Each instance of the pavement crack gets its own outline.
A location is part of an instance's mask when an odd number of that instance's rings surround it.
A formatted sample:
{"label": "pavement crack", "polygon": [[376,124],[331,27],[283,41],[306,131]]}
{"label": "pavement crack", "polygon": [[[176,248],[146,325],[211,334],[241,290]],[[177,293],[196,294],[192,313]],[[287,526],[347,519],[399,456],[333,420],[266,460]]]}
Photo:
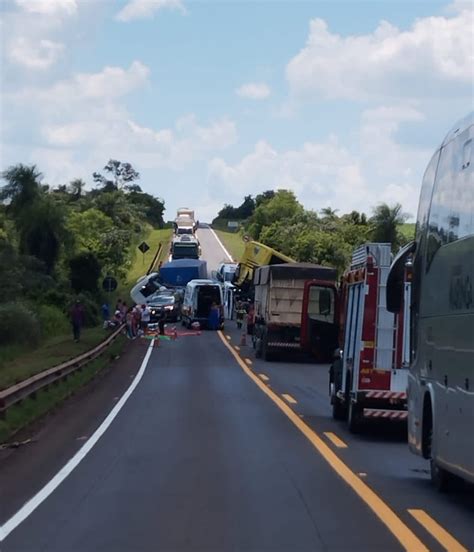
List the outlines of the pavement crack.
{"label": "pavement crack", "polygon": [[322,547],[321,549],[326,551],[328,548],[324,542],[316,521],[306,500],[302,491],[294,479],[290,471],[285,463],[283,461],[283,467],[288,476],[290,481],[292,485],[296,491],[303,505],[317,535],[319,542],[317,542],[318,546]]}

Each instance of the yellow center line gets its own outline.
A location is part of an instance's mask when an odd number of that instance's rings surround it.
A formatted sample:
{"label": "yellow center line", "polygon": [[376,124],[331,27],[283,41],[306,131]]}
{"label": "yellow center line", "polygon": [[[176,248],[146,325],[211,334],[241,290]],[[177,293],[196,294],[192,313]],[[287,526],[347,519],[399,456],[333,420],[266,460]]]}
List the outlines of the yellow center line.
{"label": "yellow center line", "polygon": [[331,432],[324,432],[324,435],[338,448],[347,448],[347,444],[341,439],[338,436]]}
{"label": "yellow center line", "polygon": [[238,346],[234,346],[237,351],[240,351],[240,347]]}
{"label": "yellow center line", "polygon": [[468,552],[468,550],[463,546],[449,533],[430,516],[423,510],[419,509],[408,509],[408,511],[448,552]]}
{"label": "yellow center line", "polygon": [[258,374],[260,378],[264,381],[269,381],[269,377],[262,373],[261,373],[259,374]]}
{"label": "yellow center line", "polygon": [[244,359],[247,365],[252,366],[253,363],[252,363],[251,359],[247,358]]}
{"label": "yellow center line", "polygon": [[241,368],[254,382],[278,407],[292,422],[309,441],[335,472],[339,475],[368,506],[379,519],[397,539],[406,550],[421,552],[429,552],[427,548],[415,534],[387,504],[339,458],[335,452],[274,392],[251,371],[224,338],[220,330],[218,334],[221,340],[228,349]]}
{"label": "yellow center line", "polygon": [[288,403],[293,404],[297,404],[297,402],[291,395],[287,394],[282,394],[282,396]]}
{"label": "yellow center line", "polygon": [[229,340],[231,340],[231,336],[230,335],[226,335],[226,338]]}

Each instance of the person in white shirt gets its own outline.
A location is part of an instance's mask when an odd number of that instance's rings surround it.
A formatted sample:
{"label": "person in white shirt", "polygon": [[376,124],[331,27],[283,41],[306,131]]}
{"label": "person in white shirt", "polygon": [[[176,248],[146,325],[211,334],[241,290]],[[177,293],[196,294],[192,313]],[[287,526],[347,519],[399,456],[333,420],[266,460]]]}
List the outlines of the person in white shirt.
{"label": "person in white shirt", "polygon": [[149,307],[145,304],[143,304],[142,307],[141,320],[142,330],[146,333],[149,322],[150,322],[151,314]]}

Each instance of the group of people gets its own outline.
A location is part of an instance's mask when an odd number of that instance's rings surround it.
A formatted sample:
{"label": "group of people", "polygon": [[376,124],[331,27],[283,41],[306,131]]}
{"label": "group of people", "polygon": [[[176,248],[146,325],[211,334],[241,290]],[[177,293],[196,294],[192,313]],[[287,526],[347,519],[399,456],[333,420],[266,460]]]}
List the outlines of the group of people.
{"label": "group of people", "polygon": [[149,308],[146,304],[140,305],[128,306],[126,302],[118,299],[112,319],[110,316],[108,304],[104,303],[102,306],[102,314],[104,322],[104,328],[114,328],[119,326],[125,322],[126,325],[127,338],[134,339],[146,332],[151,318],[151,313]]}

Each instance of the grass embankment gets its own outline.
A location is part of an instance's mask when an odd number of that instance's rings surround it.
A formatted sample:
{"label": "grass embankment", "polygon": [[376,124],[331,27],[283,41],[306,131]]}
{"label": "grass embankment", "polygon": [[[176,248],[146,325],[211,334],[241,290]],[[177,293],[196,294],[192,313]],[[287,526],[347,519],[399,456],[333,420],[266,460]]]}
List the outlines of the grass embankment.
{"label": "grass embankment", "polygon": [[220,240],[221,240],[228,251],[232,256],[234,260],[238,261],[243,254],[245,246],[242,236],[240,232],[229,232],[217,229],[215,229],[216,234],[218,235]]}
{"label": "grass embankment", "polygon": [[113,343],[102,356],[87,364],[82,369],[71,374],[67,379],[60,382],[56,385],[52,385],[38,392],[35,398],[28,398],[8,409],[4,418],[0,420],[0,443],[4,442],[17,432],[48,412],[58,405],[80,388],[89,382],[104,368],[110,363],[112,359],[121,353],[127,340],[125,336],[119,335]]}
{"label": "grass embankment", "polygon": [[72,332],[52,338],[36,349],[19,354],[12,359],[4,361],[0,358],[0,389],[6,388],[30,377],[35,374],[71,359],[93,348],[107,337],[108,333],[101,327],[89,328],[83,330],[79,343],[73,342]]}
{"label": "grass embankment", "polygon": [[155,229],[151,230],[144,240],[150,247],[149,251],[144,255],[137,249],[135,249],[130,269],[127,276],[126,289],[128,292],[133,287],[138,279],[146,273],[160,243],[163,245],[160,257],[158,258],[158,262],[166,260],[169,255],[169,244],[173,233],[172,229],[169,228],[165,229]]}

